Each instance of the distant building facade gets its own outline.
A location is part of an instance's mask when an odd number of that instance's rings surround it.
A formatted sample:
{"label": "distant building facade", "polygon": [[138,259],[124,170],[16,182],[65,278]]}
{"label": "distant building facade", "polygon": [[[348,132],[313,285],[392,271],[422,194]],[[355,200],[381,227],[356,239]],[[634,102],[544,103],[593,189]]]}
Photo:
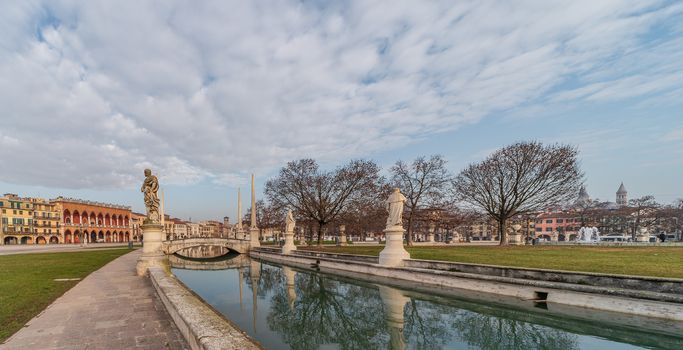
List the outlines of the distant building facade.
{"label": "distant building facade", "polygon": [[35,236],[34,243],[37,244],[57,244],[62,242],[61,238],[62,226],[63,225],[60,211],[56,203],[40,198],[31,198],[30,200],[33,206],[33,232]]}
{"label": "distant building facade", "polygon": [[22,198],[15,194],[8,193],[0,198],[0,216],[2,239],[0,243],[5,244],[33,244],[35,240],[35,236],[33,230],[33,206],[29,198]]}
{"label": "distant building facade", "polygon": [[132,236],[132,240],[136,242],[142,241],[142,235],[141,226],[143,223],[146,216],[145,214],[135,212],[131,212],[131,218],[130,225]]}
{"label": "distant building facade", "polygon": [[59,197],[51,201],[56,205],[62,216],[63,235],[62,242],[67,244],[72,243],[122,242],[130,241],[132,237],[130,228],[131,208],[126,206],[67,198]]}

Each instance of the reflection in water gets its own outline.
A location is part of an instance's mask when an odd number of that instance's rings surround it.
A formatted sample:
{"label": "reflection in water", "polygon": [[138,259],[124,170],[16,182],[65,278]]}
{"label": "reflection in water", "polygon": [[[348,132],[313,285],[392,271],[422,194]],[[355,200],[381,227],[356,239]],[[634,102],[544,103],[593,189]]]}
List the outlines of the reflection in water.
{"label": "reflection in water", "polygon": [[[512,309],[457,299],[438,297],[381,285],[374,285],[309,271],[271,265],[250,259],[243,267],[219,271],[194,271],[174,269],[176,276],[237,325],[269,349],[462,349],[581,349],[586,348],[615,349],[636,348],[640,346],[675,349],[683,348],[683,339],[667,334],[653,334],[631,329],[621,329],[605,324],[588,324],[569,318],[560,318],[545,314],[535,315],[526,310]],[[252,292],[251,311],[242,302],[244,283]],[[611,341],[595,335],[604,333],[609,334]]]}
{"label": "reflection in water", "polygon": [[291,311],[294,309],[294,304],[296,300],[296,292],[295,283],[296,273],[291,267],[283,266],[282,269],[286,279],[287,293],[288,303]]}
{"label": "reflection in water", "polygon": [[196,247],[191,247],[180,250],[176,254],[182,257],[188,258],[199,259],[207,259],[221,257],[229,254],[236,255],[238,254],[233,252],[228,249],[228,248],[220,246],[194,246]]}
{"label": "reflection in water", "polygon": [[397,289],[385,286],[379,286],[379,294],[383,304],[388,331],[390,335],[390,349],[401,350],[405,349],[405,343],[403,331],[404,329],[404,308],[406,304],[410,299],[406,297]]}
{"label": "reflection in water", "polygon": [[254,333],[256,333],[256,318],[258,307],[257,303],[258,287],[260,277],[261,267],[261,263],[257,260],[250,260],[250,276],[252,292],[252,328]]}

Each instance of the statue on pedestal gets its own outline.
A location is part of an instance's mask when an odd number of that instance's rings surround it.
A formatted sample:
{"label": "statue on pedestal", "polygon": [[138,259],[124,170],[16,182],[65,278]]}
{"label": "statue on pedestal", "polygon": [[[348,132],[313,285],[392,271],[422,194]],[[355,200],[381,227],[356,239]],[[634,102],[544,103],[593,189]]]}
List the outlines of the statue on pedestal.
{"label": "statue on pedestal", "polygon": [[389,214],[386,225],[386,229],[384,230],[386,241],[384,249],[379,253],[379,264],[386,266],[400,266],[405,259],[409,259],[410,255],[403,246],[403,236],[405,231],[402,225],[402,220],[403,206],[407,198],[401,194],[397,187],[389,197],[386,202],[386,208]]}
{"label": "statue on pedestal", "polygon": [[286,227],[285,232],[289,232],[294,233],[295,221],[291,210],[288,210],[288,211],[285,222],[286,223]]}
{"label": "statue on pedestal", "polygon": [[162,240],[164,236],[163,227],[160,222],[160,213],[159,209],[160,201],[157,192],[159,188],[158,178],[152,174],[150,169],[144,169],[145,179],[140,190],[144,195],[144,199],[147,215],[141,227],[143,238],[143,243],[142,254],[139,258],[136,267],[137,272],[139,276],[143,276],[150,267],[159,267],[164,268],[168,266],[168,261],[162,250]]}
{"label": "statue on pedestal", "polygon": [[282,248],[282,254],[289,254],[291,251],[296,250],[296,246],[294,244],[294,239],[295,221],[291,210],[288,210],[285,220],[286,226],[285,232],[284,234],[285,240],[284,244]]}
{"label": "statue on pedestal", "polygon": [[403,206],[406,201],[406,197],[400,193],[400,188],[395,188],[392,193],[389,197],[386,202],[386,208],[389,214],[386,225],[387,229],[394,226],[402,226],[402,222]]}
{"label": "statue on pedestal", "polygon": [[145,222],[158,223],[160,222],[159,213],[159,207],[160,201],[157,193],[159,188],[158,178],[152,174],[150,169],[144,169],[145,179],[142,185],[141,190],[144,195],[144,202],[146,207],[147,215]]}

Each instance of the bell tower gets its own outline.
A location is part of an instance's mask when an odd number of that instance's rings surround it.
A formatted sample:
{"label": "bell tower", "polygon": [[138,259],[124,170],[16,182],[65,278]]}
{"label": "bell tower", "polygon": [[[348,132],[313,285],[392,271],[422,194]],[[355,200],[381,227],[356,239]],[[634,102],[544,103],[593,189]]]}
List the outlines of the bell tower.
{"label": "bell tower", "polygon": [[617,192],[616,193],[616,204],[620,206],[626,206],[628,203],[627,195],[628,193],[623,183],[624,182],[622,182]]}

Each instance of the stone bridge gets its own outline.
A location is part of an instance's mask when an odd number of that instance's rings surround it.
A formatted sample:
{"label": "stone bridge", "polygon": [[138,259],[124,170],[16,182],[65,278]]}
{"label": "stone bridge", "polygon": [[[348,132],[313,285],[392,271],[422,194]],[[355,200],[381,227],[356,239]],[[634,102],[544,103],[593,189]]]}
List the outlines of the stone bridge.
{"label": "stone bridge", "polygon": [[182,258],[176,255],[172,255],[168,256],[171,267],[176,268],[190,270],[218,270],[231,269],[249,266],[246,254],[241,254],[229,259],[215,260],[205,260],[201,261]]}
{"label": "stone bridge", "polygon": [[162,250],[165,254],[170,255],[184,249],[203,246],[215,246],[224,247],[241,254],[247,253],[250,249],[251,245],[249,240],[218,238],[187,238],[189,239],[184,239],[165,241],[162,242]]}

